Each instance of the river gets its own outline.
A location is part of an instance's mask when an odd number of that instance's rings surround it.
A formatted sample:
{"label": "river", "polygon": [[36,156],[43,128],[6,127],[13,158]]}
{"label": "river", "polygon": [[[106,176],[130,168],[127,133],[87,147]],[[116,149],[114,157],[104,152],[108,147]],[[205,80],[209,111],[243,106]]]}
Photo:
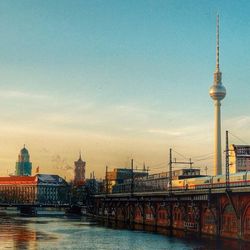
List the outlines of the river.
{"label": "river", "polygon": [[69,217],[61,215],[47,215],[32,217],[23,217],[17,214],[10,214],[0,213],[0,249],[75,249],[91,249],[104,250],[108,249],[121,250],[156,250],[161,249],[182,250],[195,249],[193,250],[218,249],[249,249],[246,244],[239,243],[235,241],[229,241],[199,240],[190,238],[181,238],[169,237],[165,235],[140,231],[123,229],[116,229],[104,226],[92,221],[85,217]]}

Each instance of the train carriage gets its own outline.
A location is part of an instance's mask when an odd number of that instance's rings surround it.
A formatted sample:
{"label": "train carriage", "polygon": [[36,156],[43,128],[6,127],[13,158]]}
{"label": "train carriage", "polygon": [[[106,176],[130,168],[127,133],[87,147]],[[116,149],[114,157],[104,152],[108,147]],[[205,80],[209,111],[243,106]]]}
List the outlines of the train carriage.
{"label": "train carriage", "polygon": [[178,179],[176,180],[172,180],[172,190],[184,190],[186,188],[185,183],[186,185],[185,180],[186,179],[180,179],[180,180]]}
{"label": "train carriage", "polygon": [[201,177],[185,179],[186,183],[185,182],[186,186],[186,189],[199,189],[210,188],[211,186],[211,177],[209,176],[204,176],[206,177]]}
{"label": "train carriage", "polygon": [[[216,176],[207,176],[190,178],[182,179],[176,179],[172,180],[172,191],[185,190],[203,189],[214,188],[226,188],[226,175],[218,175]],[[157,174],[149,175],[146,179],[145,177],[136,179],[134,181],[134,192],[161,191],[169,191],[169,176],[162,174]],[[234,174],[230,174],[229,179],[231,187],[250,185],[250,170],[245,172],[239,172]],[[131,192],[131,180],[125,180],[124,183],[115,185],[113,188],[113,192],[118,193],[122,192],[127,193]]]}

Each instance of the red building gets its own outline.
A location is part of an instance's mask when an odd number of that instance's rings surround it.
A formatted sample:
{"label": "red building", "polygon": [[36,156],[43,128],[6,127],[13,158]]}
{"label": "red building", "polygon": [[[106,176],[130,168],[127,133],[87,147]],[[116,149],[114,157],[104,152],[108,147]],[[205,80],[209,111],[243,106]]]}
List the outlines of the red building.
{"label": "red building", "polygon": [[74,164],[75,164],[75,168],[74,173],[75,173],[74,178],[74,185],[79,186],[84,184],[85,182],[85,170],[86,162],[82,160],[81,155],[80,153],[79,158]]}
{"label": "red building", "polygon": [[10,204],[25,203],[30,204],[35,203],[39,203],[56,204],[65,203],[68,198],[68,185],[66,181],[57,175],[38,174],[34,176],[20,176],[0,177],[0,202],[3,203],[12,203]]}

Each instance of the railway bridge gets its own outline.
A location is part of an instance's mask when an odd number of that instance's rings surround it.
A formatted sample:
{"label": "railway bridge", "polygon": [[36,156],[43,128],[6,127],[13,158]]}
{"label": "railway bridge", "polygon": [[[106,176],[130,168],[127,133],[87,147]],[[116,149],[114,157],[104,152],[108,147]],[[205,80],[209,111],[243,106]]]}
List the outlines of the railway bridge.
{"label": "railway bridge", "polygon": [[149,192],[120,193],[114,194],[100,194],[94,196],[91,206],[88,207],[88,212],[95,217],[99,219],[103,219],[109,222],[115,223],[122,222],[131,226],[140,225],[144,228],[150,226],[157,230],[161,228],[168,230],[170,235],[175,231],[179,231],[190,232],[201,235],[210,235],[218,237],[224,237],[250,241],[250,186],[234,187],[229,189],[223,188],[210,188],[198,190],[193,190]]}

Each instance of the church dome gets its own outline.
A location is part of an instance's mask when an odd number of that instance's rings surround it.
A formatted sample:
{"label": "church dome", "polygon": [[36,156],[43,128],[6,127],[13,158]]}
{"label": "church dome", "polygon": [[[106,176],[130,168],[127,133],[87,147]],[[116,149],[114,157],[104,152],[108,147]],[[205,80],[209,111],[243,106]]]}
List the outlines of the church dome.
{"label": "church dome", "polygon": [[24,144],[24,147],[20,150],[19,159],[20,162],[29,162],[30,157],[29,152],[26,148]]}
{"label": "church dome", "polygon": [[25,148],[25,145],[24,148],[21,149],[20,154],[23,155],[29,154],[28,150]]}
{"label": "church dome", "polygon": [[29,153],[24,144],[24,146],[20,151],[19,155],[18,156],[18,161],[16,163],[16,170],[15,172],[17,176],[30,176],[32,173],[32,163],[30,161],[30,157]]}

